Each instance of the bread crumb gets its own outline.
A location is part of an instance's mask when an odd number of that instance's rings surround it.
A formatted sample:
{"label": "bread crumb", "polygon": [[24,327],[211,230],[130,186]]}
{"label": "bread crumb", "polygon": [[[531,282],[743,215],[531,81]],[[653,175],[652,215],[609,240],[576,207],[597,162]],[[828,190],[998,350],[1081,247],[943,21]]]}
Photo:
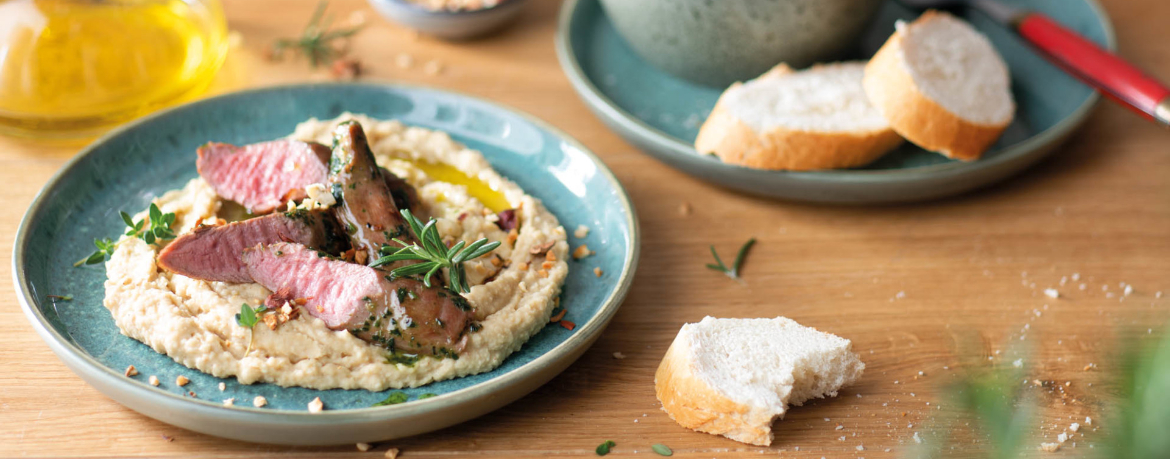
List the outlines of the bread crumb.
{"label": "bread crumb", "polygon": [[835,429],[836,430],[843,430],[845,426],[838,424]]}
{"label": "bread crumb", "polygon": [[603,272],[600,267],[595,267],[593,271],[595,275],[595,276],[600,278],[603,274]]}
{"label": "bread crumb", "polygon": [[1133,289],[1132,285],[1126,285],[1123,291],[1124,296],[1128,296],[1133,293]]}
{"label": "bread crumb", "polygon": [[614,352],[612,355],[614,359],[616,359],[621,360],[626,358],[626,356],[621,352]]}
{"label": "bread crumb", "polygon": [[1039,450],[1047,452],[1056,452],[1060,450],[1061,445],[1058,443],[1041,443]]}
{"label": "bread crumb", "polygon": [[1080,428],[1080,424],[1075,422],[1074,422],[1070,424],[1069,429],[1074,432],[1078,432]]}
{"label": "bread crumb", "polygon": [[678,211],[680,216],[688,216],[692,213],[692,209],[691,204],[685,202],[680,205]]}
{"label": "bread crumb", "polygon": [[1087,284],[1083,283],[1079,285],[1079,290],[1081,290],[1083,291],[1087,289]]}
{"label": "bread crumb", "polygon": [[267,399],[263,396],[256,396],[253,400],[253,406],[259,408],[267,405]]}
{"label": "bread crumb", "polygon": [[574,232],[574,236],[577,238],[584,238],[588,236],[590,230],[588,226],[583,225],[579,225]]}
{"label": "bread crumb", "polygon": [[395,62],[398,68],[403,69],[408,69],[413,66],[414,60],[413,56],[409,54],[405,53],[401,53],[396,56]]}
{"label": "bread crumb", "polygon": [[323,409],[323,403],[318,396],[308,403],[308,411],[311,413],[320,413]]}
{"label": "bread crumb", "polygon": [[1023,361],[1022,359],[1018,359],[1014,361],[1013,361],[1012,365],[1016,368],[1021,368],[1023,365]]}
{"label": "bread crumb", "polygon": [[582,244],[575,249],[572,255],[574,259],[578,260],[589,256],[595,253],[588,248],[587,244]]}
{"label": "bread crumb", "polygon": [[126,369],[124,373],[125,377],[131,377],[135,376],[139,374],[135,366],[133,365],[129,365]]}
{"label": "bread crumb", "polygon": [[854,448],[858,451],[864,451],[865,449],[863,445],[859,445]]}
{"label": "bread crumb", "polygon": [[1068,434],[1064,432],[1062,432],[1057,436],[1057,440],[1061,443],[1065,443],[1068,439]]}
{"label": "bread crumb", "polygon": [[372,446],[368,443],[358,443],[355,445],[358,450],[362,452],[366,452],[370,450]]}
{"label": "bread crumb", "polygon": [[434,76],[439,75],[443,70],[443,64],[435,60],[433,60],[426,63],[424,67],[424,71],[427,75]]}
{"label": "bread crumb", "polygon": [[1071,280],[1075,281],[1079,281],[1081,276],[1080,275],[1079,273],[1073,273],[1071,276]]}
{"label": "bread crumb", "polygon": [[912,437],[916,444],[922,444],[923,442],[918,432],[914,432],[913,437]]}
{"label": "bread crumb", "polygon": [[1092,425],[1092,418],[1087,416],[1085,419],[1085,425]]}
{"label": "bread crumb", "polygon": [[1044,290],[1045,297],[1046,296],[1055,299],[1060,297],[1060,294],[1056,289],[1052,288],[1048,288]]}
{"label": "bread crumb", "polygon": [[223,400],[223,406],[228,407],[234,406],[235,398],[231,398]]}
{"label": "bread crumb", "polygon": [[388,459],[397,459],[397,458],[399,454],[399,449],[397,448],[390,448],[385,452],[384,457]]}
{"label": "bread crumb", "polygon": [[149,384],[153,386],[159,386],[160,383],[158,378],[153,375],[149,377]]}
{"label": "bread crumb", "polygon": [[221,391],[225,391],[226,389],[226,385],[224,382],[220,382],[218,385],[218,389]]}
{"label": "bread crumb", "polygon": [[176,385],[180,386],[180,387],[184,386],[189,383],[189,379],[182,375],[178,375],[176,379]]}

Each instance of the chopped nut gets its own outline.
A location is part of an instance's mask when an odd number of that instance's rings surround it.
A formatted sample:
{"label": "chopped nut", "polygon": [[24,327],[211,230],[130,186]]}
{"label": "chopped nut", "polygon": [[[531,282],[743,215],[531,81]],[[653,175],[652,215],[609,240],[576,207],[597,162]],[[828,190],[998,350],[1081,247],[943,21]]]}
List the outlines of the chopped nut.
{"label": "chopped nut", "polygon": [[359,451],[364,452],[368,451],[371,449],[371,445],[367,443],[358,443],[357,442],[356,447]]}
{"label": "chopped nut", "polygon": [[153,386],[159,386],[160,383],[158,378],[153,375],[149,377],[149,384]]}
{"label": "chopped nut", "polygon": [[603,275],[603,271],[599,267],[595,267],[593,271],[596,277],[600,277]]}
{"label": "chopped nut", "polygon": [[263,407],[267,405],[267,399],[263,396],[256,396],[253,401],[253,406],[258,408]]}
{"label": "chopped nut", "polygon": [[493,254],[493,256],[490,260],[490,263],[495,267],[500,267],[503,263],[503,259],[498,255]]}
{"label": "chopped nut", "polygon": [[548,276],[548,272],[546,269],[542,269],[538,271],[538,275],[542,278],[547,278]]}
{"label": "chopped nut", "polygon": [[365,251],[359,251],[355,253],[355,263],[365,265],[368,260],[368,253]]}
{"label": "chopped nut", "polygon": [[323,409],[323,403],[319,397],[312,399],[312,401],[308,403],[308,411],[311,413],[320,413]]}
{"label": "chopped nut", "polygon": [[514,246],[516,241],[518,237],[518,233],[516,229],[510,229],[507,234],[505,242],[510,246]]}
{"label": "chopped nut", "polygon": [[231,398],[223,400],[223,405],[227,407],[234,406],[235,398]]}
{"label": "chopped nut", "polygon": [[225,391],[226,389],[226,385],[224,382],[220,382],[218,385],[218,389],[221,391]]}
{"label": "chopped nut", "polygon": [[134,365],[129,365],[126,369],[124,373],[125,377],[132,377],[138,375],[138,372]]}
{"label": "chopped nut", "polygon": [[548,241],[548,242],[534,246],[529,249],[529,253],[533,255],[543,255],[555,245],[556,241]]}
{"label": "chopped nut", "polygon": [[557,259],[555,253],[550,250],[550,251],[546,252],[545,257],[546,260],[550,262],[552,261],[556,261]]}
{"label": "chopped nut", "polygon": [[181,387],[184,386],[189,383],[189,379],[184,376],[180,375],[176,377],[176,384]]}
{"label": "chopped nut", "polygon": [[389,448],[385,453],[384,457],[388,459],[397,459],[399,452],[400,452],[398,448]]}
{"label": "chopped nut", "polygon": [[1059,451],[1061,447],[1061,443],[1041,443],[1039,450],[1047,452],[1055,452]]}
{"label": "chopped nut", "polygon": [[317,312],[322,313],[324,312],[324,309],[322,305],[318,305],[314,308],[316,308]]}
{"label": "chopped nut", "polygon": [[612,355],[614,359],[618,359],[619,360],[624,359],[627,357],[621,352],[614,352]]}
{"label": "chopped nut", "polygon": [[517,265],[518,270],[524,271],[528,270],[529,264],[526,262],[522,262]]}
{"label": "chopped nut", "polygon": [[588,247],[587,245],[583,244],[575,249],[572,255],[574,259],[581,259],[594,254]]}
{"label": "chopped nut", "polygon": [[555,266],[555,263],[548,261],[546,261],[541,264],[541,266],[544,270],[548,270],[551,269]]}
{"label": "chopped nut", "polygon": [[277,315],[275,314],[264,314],[262,319],[265,324],[269,329],[274,330],[279,325]]}
{"label": "chopped nut", "polygon": [[584,225],[579,225],[574,232],[574,236],[577,238],[583,238],[587,237],[590,229]]}

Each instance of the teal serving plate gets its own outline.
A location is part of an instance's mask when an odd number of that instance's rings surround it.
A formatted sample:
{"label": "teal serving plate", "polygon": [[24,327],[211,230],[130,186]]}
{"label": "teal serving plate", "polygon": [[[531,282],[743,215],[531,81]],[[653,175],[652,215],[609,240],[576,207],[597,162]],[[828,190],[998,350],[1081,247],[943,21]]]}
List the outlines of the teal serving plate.
{"label": "teal serving plate", "polygon": [[[228,94],[181,106],[132,123],[100,139],[77,155],[39,192],[17,231],[13,260],[14,282],[22,308],[37,332],[68,367],[107,396],[140,413],[180,427],[216,436],[261,443],[316,445],[380,441],[432,431],[485,414],[527,394],[560,373],[593,343],[613,316],[629,289],[639,257],[639,231],[633,207],[619,182],[595,155],[566,134],[526,114],[469,96],[425,88],[370,84],[322,84],[269,88]],[[196,177],[195,148],[209,140],[245,144],[289,135],[297,123],[311,117],[334,118],[346,110],[447,132],[455,139],[482,152],[495,169],[541,200],[569,231],[583,224],[591,229],[586,239],[570,238],[571,244],[586,243],[597,255],[571,264],[561,303],[577,327],[571,331],[554,324],[546,327],[493,371],[405,390],[410,400],[399,405],[372,407],[393,391],[316,390],[261,384],[246,385],[191,370],[120,333],[102,302],[106,277],[103,264],[77,268],[72,263],[92,251],[94,238],[116,237],[124,227],[117,212],[146,209],[151,199]],[[309,414],[306,405],[319,396],[326,410]],[[250,406],[254,396],[265,396],[269,404],[261,409]],[[191,379],[184,388],[173,384],[179,374]],[[138,368],[138,377],[123,376],[129,364]],[[163,382],[156,388],[148,384],[150,374]],[[235,407],[222,406],[227,398],[236,398]],[[599,279],[592,271],[595,266],[605,271]],[[54,297],[72,295],[71,302]]]}
{"label": "teal serving plate", "polygon": [[[1083,122],[1100,96],[1035,53],[1021,38],[980,13],[961,9],[955,12],[989,37],[1009,66],[1017,108],[1016,119],[992,148],[979,160],[967,163],[951,160],[907,143],[865,168],[809,172],[768,171],[727,164],[710,155],[699,154],[692,146],[698,131],[724,88],[701,86],[666,74],[641,59],[618,34],[597,0],[567,0],[562,9],[555,43],[561,65],[579,96],[602,121],[628,141],[664,163],[697,177],[737,191],[782,199],[823,203],[874,204],[920,201],[955,195],[1000,181],[1027,168],[1047,156]],[[1007,3],[1044,13],[1111,50],[1115,50],[1115,38],[1110,21],[1095,0],[1002,0]],[[868,59],[893,33],[896,20],[914,20],[919,13],[888,0],[882,7],[852,53],[854,59]]]}

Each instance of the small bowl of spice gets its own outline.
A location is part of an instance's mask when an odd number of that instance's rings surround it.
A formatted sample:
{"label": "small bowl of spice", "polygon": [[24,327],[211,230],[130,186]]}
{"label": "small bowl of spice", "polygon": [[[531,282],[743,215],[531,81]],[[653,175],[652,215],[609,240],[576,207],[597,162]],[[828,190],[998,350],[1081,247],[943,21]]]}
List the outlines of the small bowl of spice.
{"label": "small bowl of spice", "polygon": [[514,19],[520,12],[526,0],[367,0],[379,13],[395,22],[427,34],[450,40],[465,40],[479,37],[500,29]]}

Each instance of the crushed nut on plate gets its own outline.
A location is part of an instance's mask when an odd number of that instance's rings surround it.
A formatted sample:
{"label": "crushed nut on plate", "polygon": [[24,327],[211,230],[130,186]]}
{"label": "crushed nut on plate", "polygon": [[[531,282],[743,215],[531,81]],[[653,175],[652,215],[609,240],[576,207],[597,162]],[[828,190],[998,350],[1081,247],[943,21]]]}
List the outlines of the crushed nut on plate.
{"label": "crushed nut on plate", "polygon": [[358,443],[357,442],[356,447],[359,451],[365,452],[370,450],[372,446],[368,443]]}
{"label": "crushed nut on plate", "polygon": [[601,277],[603,274],[603,272],[601,268],[597,267],[595,267],[593,271],[596,277]]}
{"label": "crushed nut on plate", "polygon": [[312,401],[308,403],[308,411],[311,413],[320,413],[323,409],[323,403],[319,397],[312,399]]}
{"label": "crushed nut on plate", "polygon": [[385,453],[384,457],[388,459],[397,459],[399,452],[400,452],[398,448],[389,448]]}
{"label": "crushed nut on plate", "polygon": [[579,225],[574,232],[574,236],[577,238],[584,238],[588,236],[590,230],[588,226],[583,225]]}
{"label": "crushed nut on plate", "polygon": [[589,249],[587,245],[583,244],[575,249],[572,255],[574,259],[581,259],[589,256],[595,253]]}
{"label": "crushed nut on plate", "polygon": [[184,386],[189,383],[189,379],[182,375],[178,375],[176,379],[176,385],[180,386],[180,387]]}
{"label": "crushed nut on plate", "polygon": [[258,408],[263,407],[267,405],[267,399],[263,396],[256,396],[253,400],[253,406]]}
{"label": "crushed nut on plate", "polygon": [[128,377],[132,377],[138,375],[138,372],[134,365],[129,365],[126,369],[124,373],[124,375]]}
{"label": "crushed nut on plate", "polygon": [[160,383],[158,378],[153,375],[149,377],[149,383],[153,386],[159,386]]}

